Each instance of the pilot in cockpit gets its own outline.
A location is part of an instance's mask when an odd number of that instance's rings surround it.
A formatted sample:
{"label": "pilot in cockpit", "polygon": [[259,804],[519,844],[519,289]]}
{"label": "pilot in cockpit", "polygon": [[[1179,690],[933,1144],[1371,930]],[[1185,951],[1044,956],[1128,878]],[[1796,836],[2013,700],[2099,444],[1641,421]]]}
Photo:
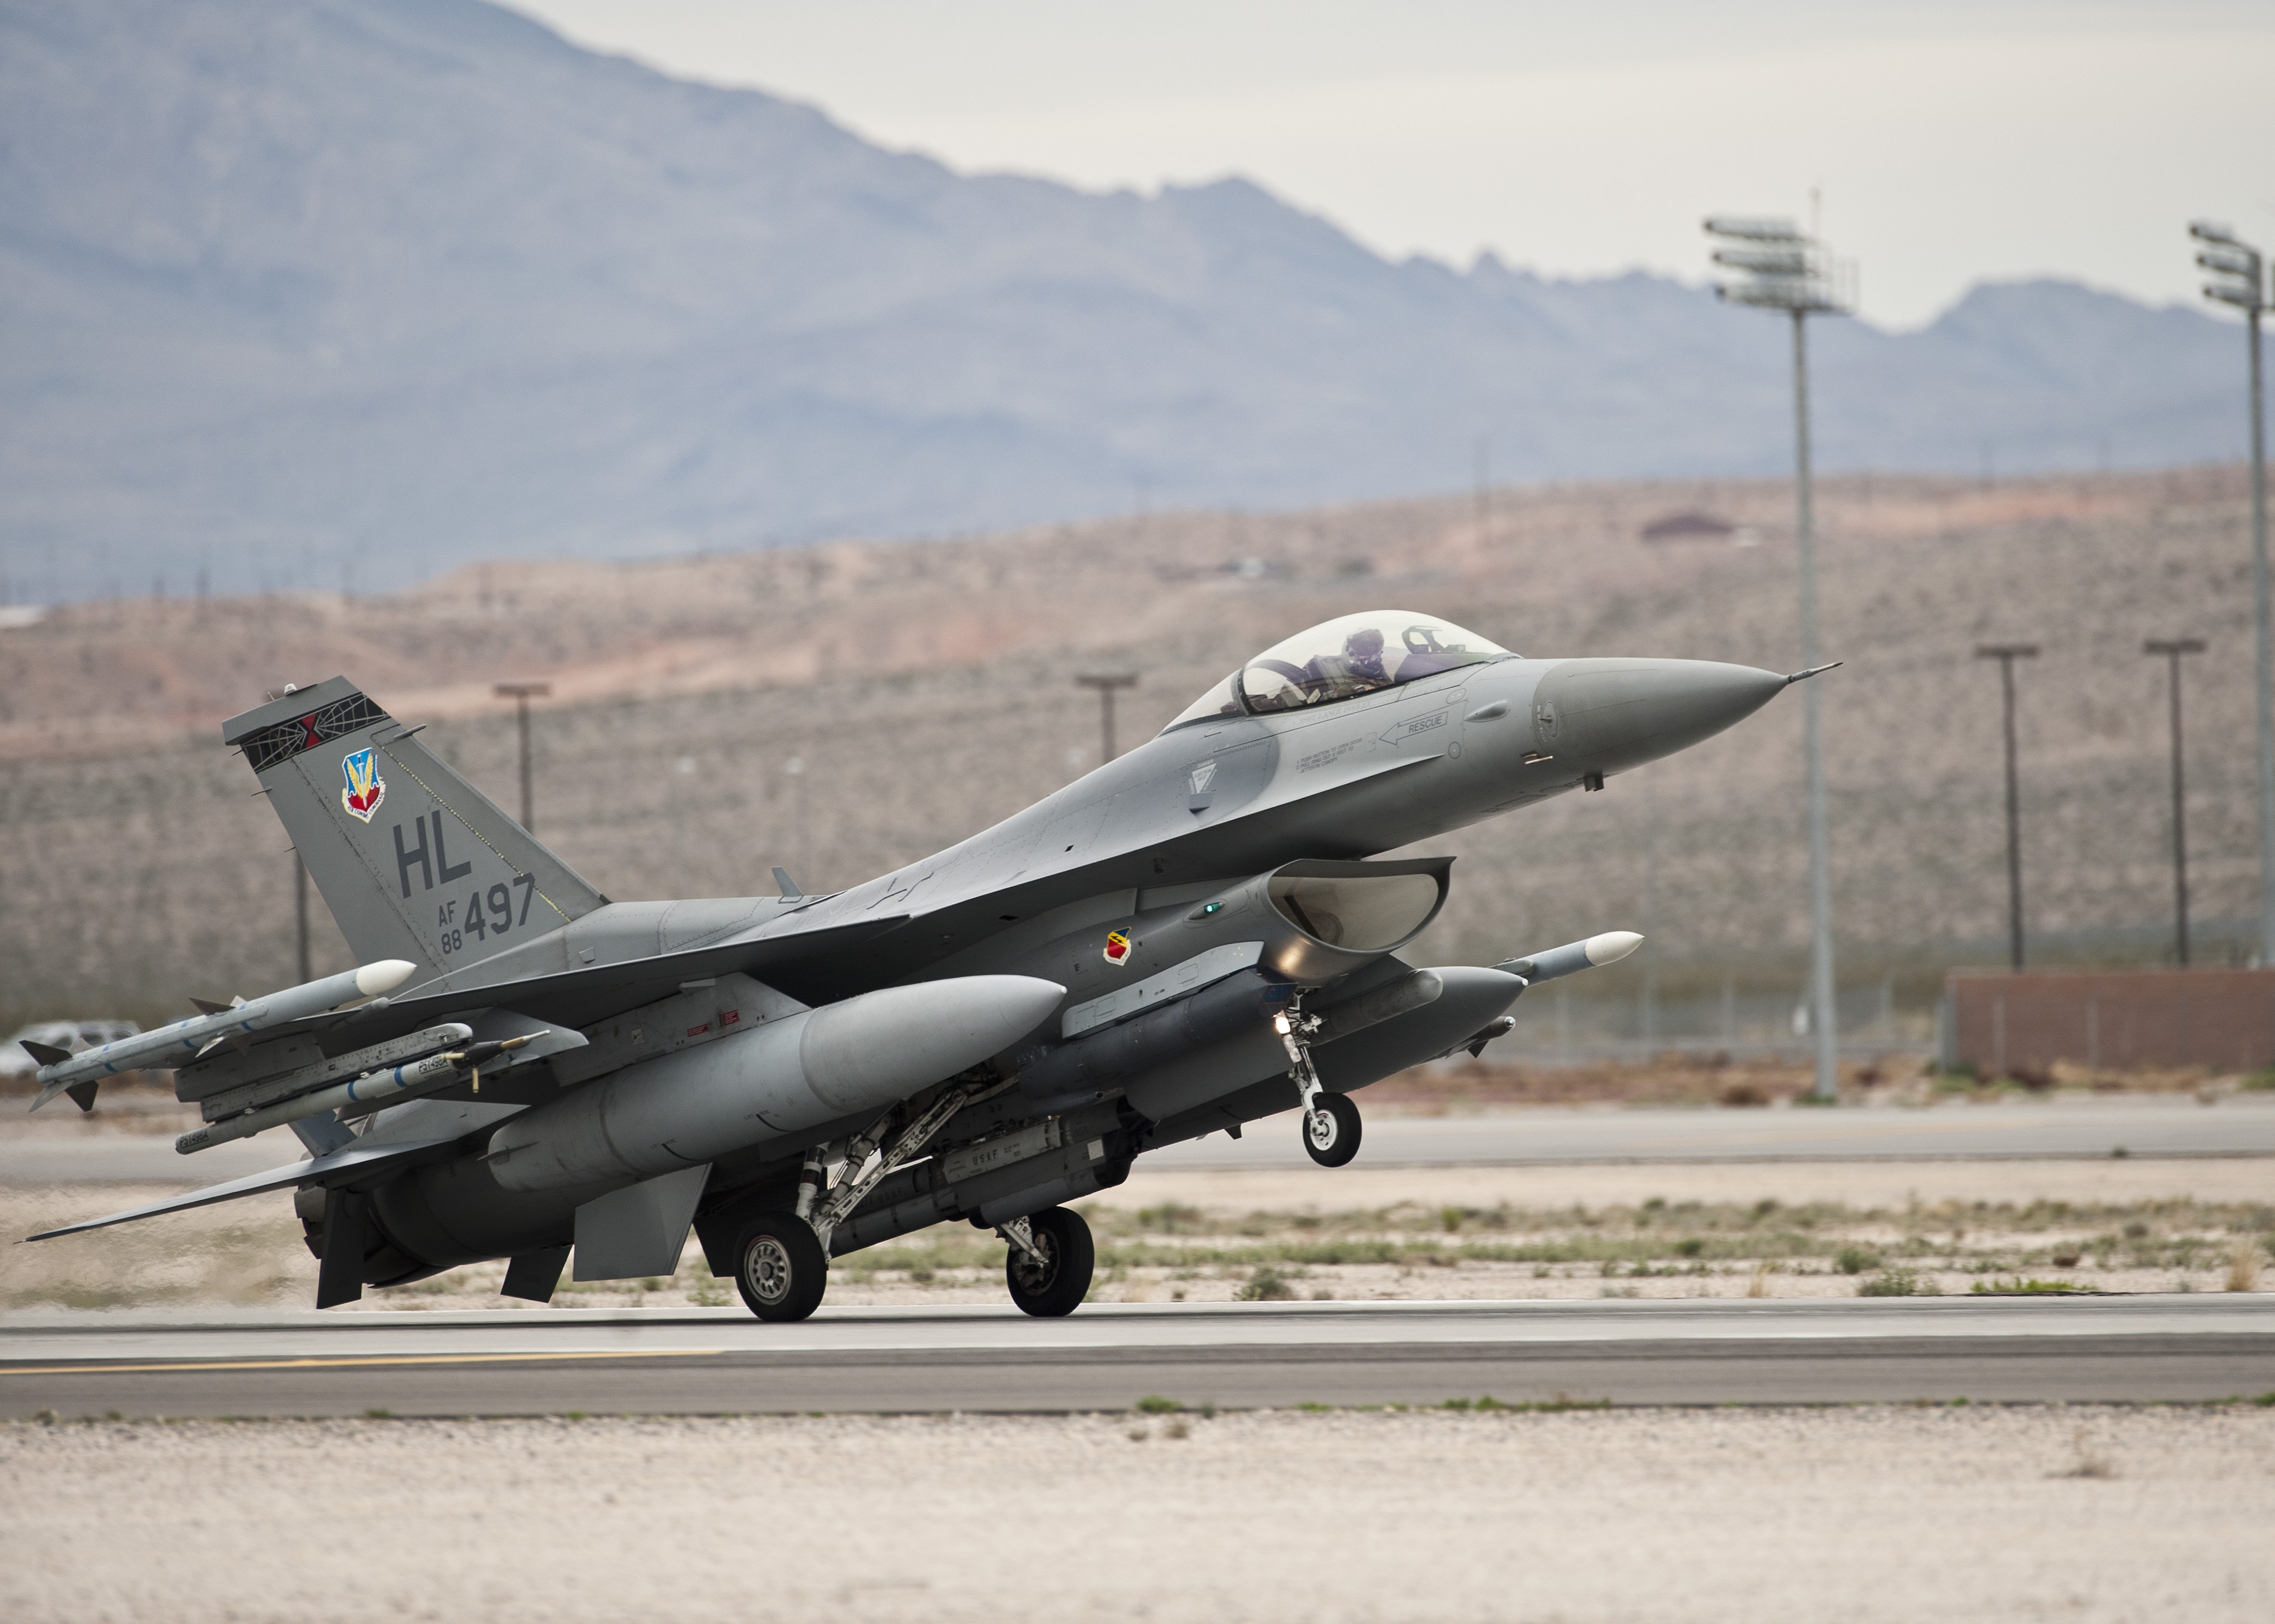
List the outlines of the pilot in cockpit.
{"label": "pilot in cockpit", "polygon": [[1377,627],[1364,627],[1347,637],[1340,661],[1319,656],[1311,662],[1314,676],[1326,683],[1342,677],[1341,691],[1359,692],[1390,684],[1391,678],[1383,663],[1384,633]]}

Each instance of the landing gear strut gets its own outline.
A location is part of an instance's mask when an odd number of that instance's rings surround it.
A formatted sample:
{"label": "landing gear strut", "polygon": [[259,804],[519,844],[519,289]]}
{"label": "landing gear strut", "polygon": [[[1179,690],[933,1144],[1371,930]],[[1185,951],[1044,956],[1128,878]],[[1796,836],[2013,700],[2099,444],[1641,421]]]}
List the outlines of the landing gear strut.
{"label": "landing gear strut", "polygon": [[1361,1137],[1361,1120],[1357,1107],[1346,1096],[1326,1091],[1311,1055],[1309,1040],[1322,1024],[1319,1017],[1304,1016],[1298,1000],[1274,1021],[1291,1061],[1289,1076],[1297,1084],[1301,1099],[1302,1140],[1308,1155],[1320,1166],[1334,1167],[1348,1164],[1357,1155]]}
{"label": "landing gear strut", "polygon": [[1095,1250],[1092,1234],[1083,1217],[1063,1207],[1053,1207],[1023,1219],[1014,1219],[998,1228],[1011,1248],[1007,1261],[1007,1281],[1013,1302],[1023,1312],[1038,1317],[1062,1317],[1072,1312],[1085,1298],[1094,1273]]}

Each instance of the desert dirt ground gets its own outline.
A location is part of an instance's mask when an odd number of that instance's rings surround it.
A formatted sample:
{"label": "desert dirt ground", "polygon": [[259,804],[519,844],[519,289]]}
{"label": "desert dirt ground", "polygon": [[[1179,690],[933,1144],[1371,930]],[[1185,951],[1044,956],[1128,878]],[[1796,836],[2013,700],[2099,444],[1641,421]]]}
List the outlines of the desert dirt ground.
{"label": "desert dirt ground", "polygon": [[[2108,1291],[2218,1291],[2275,1286],[2275,1174],[2263,1159],[2241,1159],[1647,1165],[1150,1173],[1081,1203],[1100,1245],[1096,1301],[1347,1300],[1849,1295],[1865,1289],[1956,1293],[2034,1280]],[[0,1309],[305,1305],[313,1296],[316,1265],[281,1194],[0,1251]],[[838,1305],[1001,1301],[1003,1243],[964,1226],[945,1226],[839,1260],[828,1300]],[[735,1301],[730,1282],[713,1278],[692,1243],[671,1276],[561,1288],[554,1307],[722,1305]],[[0,1188],[0,1235],[20,1235],[166,1194],[162,1187],[72,1185]],[[361,1312],[522,1306],[497,1295],[505,1265],[491,1262],[365,1296]]]}
{"label": "desert dirt ground", "polygon": [[2258,1620],[2275,1615],[2275,1568],[2264,1534],[2275,1508],[2275,1409],[2228,1407],[1362,1412],[459,1422],[13,1424],[0,1429],[0,1612],[14,1620]]}

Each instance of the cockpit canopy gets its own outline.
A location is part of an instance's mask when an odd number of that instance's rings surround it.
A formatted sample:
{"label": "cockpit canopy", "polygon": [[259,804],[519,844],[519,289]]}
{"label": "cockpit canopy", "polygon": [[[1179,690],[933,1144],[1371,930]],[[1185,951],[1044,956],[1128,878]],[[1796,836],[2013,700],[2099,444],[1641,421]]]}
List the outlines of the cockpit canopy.
{"label": "cockpit canopy", "polygon": [[1353,698],[1455,668],[1511,657],[1509,652],[1444,620],[1410,612],[1383,609],[1347,616],[1317,625],[1270,648],[1205,694],[1168,725],[1172,729],[1205,718],[1301,710]]}

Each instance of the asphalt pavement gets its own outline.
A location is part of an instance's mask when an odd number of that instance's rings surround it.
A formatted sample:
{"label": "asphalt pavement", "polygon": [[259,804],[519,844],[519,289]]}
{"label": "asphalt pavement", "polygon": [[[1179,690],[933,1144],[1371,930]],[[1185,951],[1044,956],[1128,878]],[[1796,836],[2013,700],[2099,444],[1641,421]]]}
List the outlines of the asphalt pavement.
{"label": "asphalt pavement", "polygon": [[1149,1396],[1236,1408],[1440,1402],[1489,1394],[1501,1402],[1673,1404],[1890,1401],[2196,1401],[2275,1392],[2275,1295],[2218,1296],[1094,1305],[1059,1321],[1032,1321],[1005,1307],[829,1309],[801,1326],[764,1326],[737,1310],[282,1314],[222,1319],[138,1314],[18,1316],[0,1329],[0,1416],[353,1416],[381,1409],[400,1416],[1115,1410]]}
{"label": "asphalt pavement", "polygon": [[[1365,1166],[1543,1165],[1568,1163],[2069,1158],[2128,1156],[2275,1156],[2275,1099],[2229,1098],[2210,1107],[2193,1099],[2075,1099],[1992,1105],[1957,1104],[1925,1108],[1876,1107],[1731,1109],[1536,1108],[1437,1117],[1365,1114],[1358,1162]],[[1221,1134],[1153,1152],[1142,1165],[1156,1170],[1259,1170],[1308,1166],[1292,1114],[1250,1124],[1238,1141]]]}
{"label": "asphalt pavement", "polygon": [[[2145,1100],[2130,1097],[1907,1108],[1880,1107],[1728,1109],[1540,1108],[1435,1117],[1368,1114],[1357,1165],[1379,1167],[1653,1162],[2075,1158],[2107,1157],[2275,1156],[2275,1098],[2229,1097],[2209,1107],[2188,1099]],[[301,1149],[289,1135],[276,1132],[184,1158],[174,1152],[170,1134],[33,1132],[0,1122],[0,1184],[217,1182],[299,1159]],[[1149,1171],[1281,1169],[1308,1167],[1291,1114],[1251,1124],[1238,1141],[1221,1133],[1150,1153],[1139,1165]]]}

